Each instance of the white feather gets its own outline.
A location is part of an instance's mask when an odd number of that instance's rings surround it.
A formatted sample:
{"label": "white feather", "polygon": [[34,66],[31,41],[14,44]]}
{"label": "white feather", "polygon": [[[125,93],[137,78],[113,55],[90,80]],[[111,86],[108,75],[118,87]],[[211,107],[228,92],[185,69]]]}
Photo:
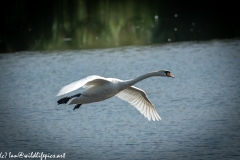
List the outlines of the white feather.
{"label": "white feather", "polygon": [[155,108],[151,102],[148,98],[145,92],[142,90],[134,86],[132,86],[118,93],[116,96],[125,101],[126,101],[135,107],[150,121],[151,119],[155,121],[156,120],[161,120],[160,116],[157,113]]}
{"label": "white feather", "polygon": [[85,88],[90,88],[91,86],[98,85],[102,82],[103,84],[105,80],[106,82],[107,80],[103,77],[98,76],[94,75],[91,75],[93,76],[89,76],[85,78],[71,83],[65,86],[58,92],[57,96],[60,96],[68,93],[78,89],[82,87]]}

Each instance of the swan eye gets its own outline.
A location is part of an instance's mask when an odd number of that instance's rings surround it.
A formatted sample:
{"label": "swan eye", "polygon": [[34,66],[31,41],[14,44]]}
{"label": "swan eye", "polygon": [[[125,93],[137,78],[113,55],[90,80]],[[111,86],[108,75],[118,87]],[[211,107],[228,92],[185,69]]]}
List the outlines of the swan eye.
{"label": "swan eye", "polygon": [[169,71],[165,71],[167,77],[169,74],[171,73]]}

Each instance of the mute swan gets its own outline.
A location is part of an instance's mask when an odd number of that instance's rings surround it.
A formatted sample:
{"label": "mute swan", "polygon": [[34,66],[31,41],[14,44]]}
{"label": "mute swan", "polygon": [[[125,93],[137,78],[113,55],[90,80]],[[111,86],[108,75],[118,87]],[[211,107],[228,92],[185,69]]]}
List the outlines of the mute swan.
{"label": "mute swan", "polygon": [[126,80],[122,80],[114,78],[106,78],[95,75],[89,76],[83,79],[73,82],[70,84],[65,86],[58,92],[57,97],[68,93],[78,89],[82,87],[87,89],[80,93],[73,96],[65,97],[57,101],[59,105],[65,103],[68,105],[72,104],[76,104],[73,110],[77,109],[83,104],[101,101],[107,99],[111,97],[116,96],[123,100],[128,102],[132,105],[144,115],[150,122],[151,118],[153,121],[157,120],[157,121],[161,120],[161,119],[152,103],[148,98],[145,92],[139,88],[132,86],[136,83],[142,80],[153,76],[174,77],[168,70],[161,70],[145,74],[134,79]]}

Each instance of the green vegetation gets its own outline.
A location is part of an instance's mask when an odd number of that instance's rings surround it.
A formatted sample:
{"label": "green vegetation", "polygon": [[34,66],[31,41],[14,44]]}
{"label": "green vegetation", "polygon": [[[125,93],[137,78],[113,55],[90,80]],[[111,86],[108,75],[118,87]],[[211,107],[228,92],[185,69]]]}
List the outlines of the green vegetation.
{"label": "green vegetation", "polygon": [[158,21],[155,22],[154,15],[146,9],[144,5],[137,5],[132,2],[133,1],[110,4],[109,1],[101,1],[94,7],[92,12],[88,13],[86,1],[75,1],[75,8],[76,6],[75,12],[71,12],[68,7],[64,8],[62,15],[59,15],[58,8],[55,8],[54,14],[55,13],[52,25],[52,36],[48,40],[40,39],[35,42],[31,47],[31,49],[70,49],[93,48],[111,47],[127,45],[142,45],[150,43],[152,40],[152,36],[155,27],[159,25]]}
{"label": "green vegetation", "polygon": [[229,28],[227,25],[223,25],[223,20],[214,19],[216,14],[211,7],[207,8],[203,11],[204,4],[198,8],[193,7],[188,9],[180,7],[187,5],[181,3],[172,5],[172,2],[155,0],[150,1],[144,0],[139,1],[135,0],[64,0],[46,1],[14,0],[4,4],[5,8],[0,14],[5,15],[4,20],[4,25],[0,26],[0,31],[4,31],[0,35],[0,52],[7,52],[23,50],[45,50],[68,49],[98,48],[113,47],[129,45],[145,45],[155,43],[161,43],[191,40],[205,40],[213,38],[226,38],[240,36],[239,24]]}

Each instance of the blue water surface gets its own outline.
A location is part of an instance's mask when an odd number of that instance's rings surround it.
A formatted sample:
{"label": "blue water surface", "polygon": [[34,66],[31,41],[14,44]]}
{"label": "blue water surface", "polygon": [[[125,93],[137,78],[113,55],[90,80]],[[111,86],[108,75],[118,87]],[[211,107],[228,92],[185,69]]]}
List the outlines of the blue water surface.
{"label": "blue water surface", "polygon": [[[65,158],[70,160],[83,159],[149,159],[185,159],[240,159],[240,153],[240,44],[239,40],[216,40],[205,42],[187,42],[139,47],[135,46],[107,49],[83,50],[73,51],[35,52],[20,52],[0,55],[0,153],[10,152],[16,154],[23,152],[27,154],[33,152],[40,152],[52,154],[66,154]],[[152,77],[136,84],[136,86],[144,90],[154,105],[162,120],[158,122],[149,121],[132,106],[116,97],[101,102],[83,105],[77,110],[72,111],[74,106],[57,105],[57,92],[65,85],[90,75],[97,75],[122,79],[131,79],[148,72],[168,68],[176,78]],[[79,93],[81,89],[67,95]]]}

